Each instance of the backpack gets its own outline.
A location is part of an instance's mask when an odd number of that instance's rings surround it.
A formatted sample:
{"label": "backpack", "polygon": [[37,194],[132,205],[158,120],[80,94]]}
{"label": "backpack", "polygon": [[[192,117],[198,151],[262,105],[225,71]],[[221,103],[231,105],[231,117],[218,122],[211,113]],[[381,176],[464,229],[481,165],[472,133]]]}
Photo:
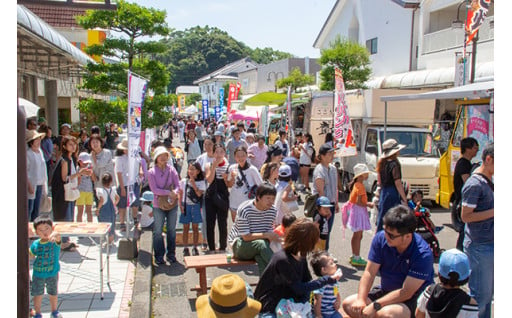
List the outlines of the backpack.
{"label": "backpack", "polygon": [[316,200],[318,199],[319,195],[318,193],[314,194],[310,194],[306,195],[305,199],[304,208],[304,215],[307,217],[313,217],[316,209]]}

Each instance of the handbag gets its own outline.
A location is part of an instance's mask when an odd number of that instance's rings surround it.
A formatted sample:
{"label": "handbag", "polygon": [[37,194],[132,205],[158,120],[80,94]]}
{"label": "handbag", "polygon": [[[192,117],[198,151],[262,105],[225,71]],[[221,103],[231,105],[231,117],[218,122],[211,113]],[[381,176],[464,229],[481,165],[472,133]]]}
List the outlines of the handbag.
{"label": "handbag", "polygon": [[295,200],[286,202],[285,203],[289,212],[293,212],[299,210],[299,208],[297,200]]}
{"label": "handbag", "polygon": [[[158,203],[160,209],[167,211],[168,211],[174,208],[178,205],[178,200],[176,199],[172,201],[168,195],[157,195],[157,199]],[[166,184],[170,174],[170,172],[168,172],[165,184]],[[172,187],[172,182],[171,184],[171,189]]]}
{"label": "handbag", "polygon": [[313,217],[314,213],[314,212],[316,209],[316,200],[318,199],[319,195],[318,193],[314,194],[310,194],[306,195],[304,207],[304,213],[306,217]]}
{"label": "handbag", "polygon": [[76,201],[80,196],[80,192],[78,189],[78,185],[75,178],[75,180],[71,180],[64,184],[65,200],[65,201],[72,202]]}

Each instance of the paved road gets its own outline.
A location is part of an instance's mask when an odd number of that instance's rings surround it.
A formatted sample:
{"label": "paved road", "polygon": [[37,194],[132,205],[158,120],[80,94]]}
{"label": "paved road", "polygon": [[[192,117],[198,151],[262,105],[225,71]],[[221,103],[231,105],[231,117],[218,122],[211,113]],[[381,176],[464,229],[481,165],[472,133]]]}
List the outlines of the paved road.
{"label": "paved road", "polygon": [[[196,293],[189,290],[198,284],[198,274],[193,270],[187,270],[183,264],[182,248],[178,247],[177,252],[178,263],[155,268],[153,284],[154,288],[153,305],[154,317],[196,317],[195,307]],[[344,273],[341,282],[342,299],[357,292],[359,281],[363,271],[350,265],[348,261],[351,254],[350,241],[352,234],[347,228],[344,238],[341,228],[341,214],[336,214],[334,226],[331,236],[331,246],[330,250],[338,259],[338,264]],[[446,249],[454,248],[458,234],[446,225],[450,223],[450,212],[438,207],[431,210],[433,223],[446,226],[438,235],[440,242],[441,248]],[[217,276],[231,272],[235,272],[251,284],[256,284],[258,280],[258,270],[255,264],[250,266],[229,268],[207,268],[208,285],[210,286],[213,279]],[[366,258],[373,234],[364,232],[361,248],[361,255]],[[303,206],[300,206],[300,210],[295,212],[297,216],[303,216]],[[229,217],[228,230],[232,223]],[[437,263],[434,268],[437,270]]]}

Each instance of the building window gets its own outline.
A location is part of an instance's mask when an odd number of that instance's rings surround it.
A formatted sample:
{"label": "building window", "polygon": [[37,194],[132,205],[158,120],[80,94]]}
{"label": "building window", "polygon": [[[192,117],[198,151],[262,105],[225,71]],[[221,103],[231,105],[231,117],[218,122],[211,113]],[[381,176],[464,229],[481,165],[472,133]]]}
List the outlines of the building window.
{"label": "building window", "polygon": [[370,54],[376,54],[377,52],[377,38],[374,38],[366,41],[366,46]]}

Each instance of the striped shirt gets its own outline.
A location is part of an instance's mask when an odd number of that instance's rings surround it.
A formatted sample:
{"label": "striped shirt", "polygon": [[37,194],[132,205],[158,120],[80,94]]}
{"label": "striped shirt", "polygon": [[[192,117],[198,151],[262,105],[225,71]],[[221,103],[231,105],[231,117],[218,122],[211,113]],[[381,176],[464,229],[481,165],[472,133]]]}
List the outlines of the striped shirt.
{"label": "striped shirt", "polygon": [[257,209],[254,203],[254,200],[247,200],[239,206],[234,224],[228,237],[228,241],[230,245],[238,238],[244,235],[255,233],[264,233],[273,231],[273,227],[277,211],[273,205],[269,210],[263,211]]}
{"label": "striped shirt", "polygon": [[334,304],[336,300],[339,293],[339,286],[338,282],[333,284],[328,284],[321,288],[312,292],[316,295],[322,295],[321,302],[321,311],[322,315],[333,315],[336,311],[334,308]]}

